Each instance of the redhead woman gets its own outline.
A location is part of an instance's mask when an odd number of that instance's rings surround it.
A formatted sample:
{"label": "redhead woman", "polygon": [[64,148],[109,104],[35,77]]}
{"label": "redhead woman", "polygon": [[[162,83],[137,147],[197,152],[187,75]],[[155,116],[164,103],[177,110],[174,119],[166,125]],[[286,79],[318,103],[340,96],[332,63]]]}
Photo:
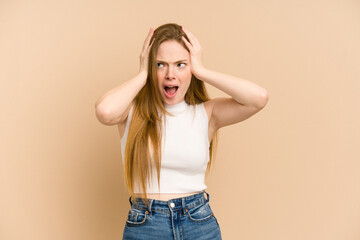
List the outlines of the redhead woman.
{"label": "redhead woman", "polygon": [[[96,103],[96,115],[100,122],[106,125],[117,125],[121,139],[121,144],[126,181],[130,194],[130,208],[122,239],[154,239],[158,240],[181,239],[212,240],[221,239],[220,226],[210,206],[210,195],[206,192],[205,175],[214,157],[218,129],[245,120],[264,108],[268,99],[267,90],[249,81],[208,69],[201,62],[202,48],[197,38],[185,28],[176,24],[165,24],[155,30],[151,29],[146,37],[140,57],[140,70],[136,76],[104,94]],[[228,94],[231,97],[210,99],[205,88],[205,82]]]}

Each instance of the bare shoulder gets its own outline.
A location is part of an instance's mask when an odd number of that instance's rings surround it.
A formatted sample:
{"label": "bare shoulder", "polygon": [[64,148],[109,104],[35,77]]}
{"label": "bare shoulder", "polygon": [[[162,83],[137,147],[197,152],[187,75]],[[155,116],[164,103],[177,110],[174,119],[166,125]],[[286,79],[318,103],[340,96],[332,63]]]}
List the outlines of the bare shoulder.
{"label": "bare shoulder", "polygon": [[232,100],[230,99],[232,98],[228,98],[222,97],[224,98],[214,98],[209,100],[205,102],[204,101],[204,106],[208,115],[209,119],[211,119],[213,113],[214,107],[215,106],[219,107],[220,106],[225,105]]}
{"label": "bare shoulder", "polygon": [[214,120],[214,108],[216,113],[216,108],[220,108],[225,106],[230,100],[231,102],[231,98],[220,97],[218,98],[214,98],[209,100],[205,102],[204,101],[204,106],[206,110],[209,120],[209,122],[213,122]]}
{"label": "bare shoulder", "polygon": [[215,98],[208,101],[204,103],[207,112],[211,123],[212,123],[214,129],[216,130],[222,127],[234,124],[242,121],[252,116],[261,109],[253,106],[249,106],[238,103],[235,99],[231,98],[222,97],[220,98]]}
{"label": "bare shoulder", "polygon": [[207,113],[209,121],[211,119],[212,111],[214,103],[213,99],[211,99],[209,100],[205,102],[204,101],[204,106]]}

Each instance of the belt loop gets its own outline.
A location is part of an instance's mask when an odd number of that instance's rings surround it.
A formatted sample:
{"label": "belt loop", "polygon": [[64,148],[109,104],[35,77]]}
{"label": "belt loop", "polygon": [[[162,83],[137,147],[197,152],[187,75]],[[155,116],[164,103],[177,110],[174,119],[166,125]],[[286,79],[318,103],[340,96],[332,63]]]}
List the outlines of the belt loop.
{"label": "belt loop", "polygon": [[210,198],[210,196],[204,189],[205,194],[206,192],[207,197],[206,202],[209,202]]}
{"label": "belt loop", "polygon": [[186,214],[186,210],[185,197],[183,197],[182,200],[182,209],[184,216]]}
{"label": "belt loop", "polygon": [[154,199],[148,199],[149,203],[149,207],[148,210],[151,215],[151,210]]}
{"label": "belt loop", "polygon": [[132,206],[131,195],[129,198],[130,205]]}

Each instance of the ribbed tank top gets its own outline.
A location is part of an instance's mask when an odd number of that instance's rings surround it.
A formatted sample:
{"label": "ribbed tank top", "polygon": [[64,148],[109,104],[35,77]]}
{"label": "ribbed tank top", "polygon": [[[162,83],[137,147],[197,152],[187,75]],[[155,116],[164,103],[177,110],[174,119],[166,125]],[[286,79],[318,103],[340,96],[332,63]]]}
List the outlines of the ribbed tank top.
{"label": "ribbed tank top", "polygon": [[[147,193],[188,193],[205,190],[207,187],[205,184],[205,174],[209,158],[208,122],[208,117],[203,103],[195,105],[189,105],[184,101],[174,105],[165,105],[166,110],[175,116],[167,115],[162,118],[162,145],[161,147],[162,153],[160,176],[160,190],[158,187],[156,169],[154,165],[151,181],[147,186]],[[122,157],[124,162],[124,152],[130,124],[132,117],[133,109],[131,108],[126,124],[125,130],[121,142]],[[141,193],[141,190],[135,186],[134,193]]]}

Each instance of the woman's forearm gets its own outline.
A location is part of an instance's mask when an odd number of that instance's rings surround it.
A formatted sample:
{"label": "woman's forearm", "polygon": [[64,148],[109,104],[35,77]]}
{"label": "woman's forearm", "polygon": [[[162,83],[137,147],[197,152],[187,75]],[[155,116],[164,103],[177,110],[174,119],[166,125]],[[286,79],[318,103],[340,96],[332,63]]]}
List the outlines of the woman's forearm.
{"label": "woman's forearm", "polygon": [[112,89],[99,98],[95,104],[96,115],[100,122],[107,125],[113,125],[124,121],[127,117],[129,111],[129,106],[141,89],[145,86],[147,78],[148,71],[147,67],[148,65],[149,53],[152,43],[151,45],[150,41],[154,31],[151,27],[147,36],[144,42],[143,48],[140,57],[140,71],[138,75],[122,84]]}
{"label": "woman's forearm", "polygon": [[107,125],[112,125],[122,121],[127,117],[124,114],[133,100],[146,83],[147,74],[145,71],[141,71],[140,73],[133,78],[114,88],[107,92],[97,100],[96,104],[95,102],[96,115],[100,122]]}
{"label": "woman's forearm", "polygon": [[263,88],[247,80],[239,78],[229,75],[213,71],[202,67],[201,69],[197,69],[195,76],[199,79],[211,85],[228,94],[240,104],[250,106],[254,106],[258,108],[262,108],[266,105],[268,97],[267,91]]}

